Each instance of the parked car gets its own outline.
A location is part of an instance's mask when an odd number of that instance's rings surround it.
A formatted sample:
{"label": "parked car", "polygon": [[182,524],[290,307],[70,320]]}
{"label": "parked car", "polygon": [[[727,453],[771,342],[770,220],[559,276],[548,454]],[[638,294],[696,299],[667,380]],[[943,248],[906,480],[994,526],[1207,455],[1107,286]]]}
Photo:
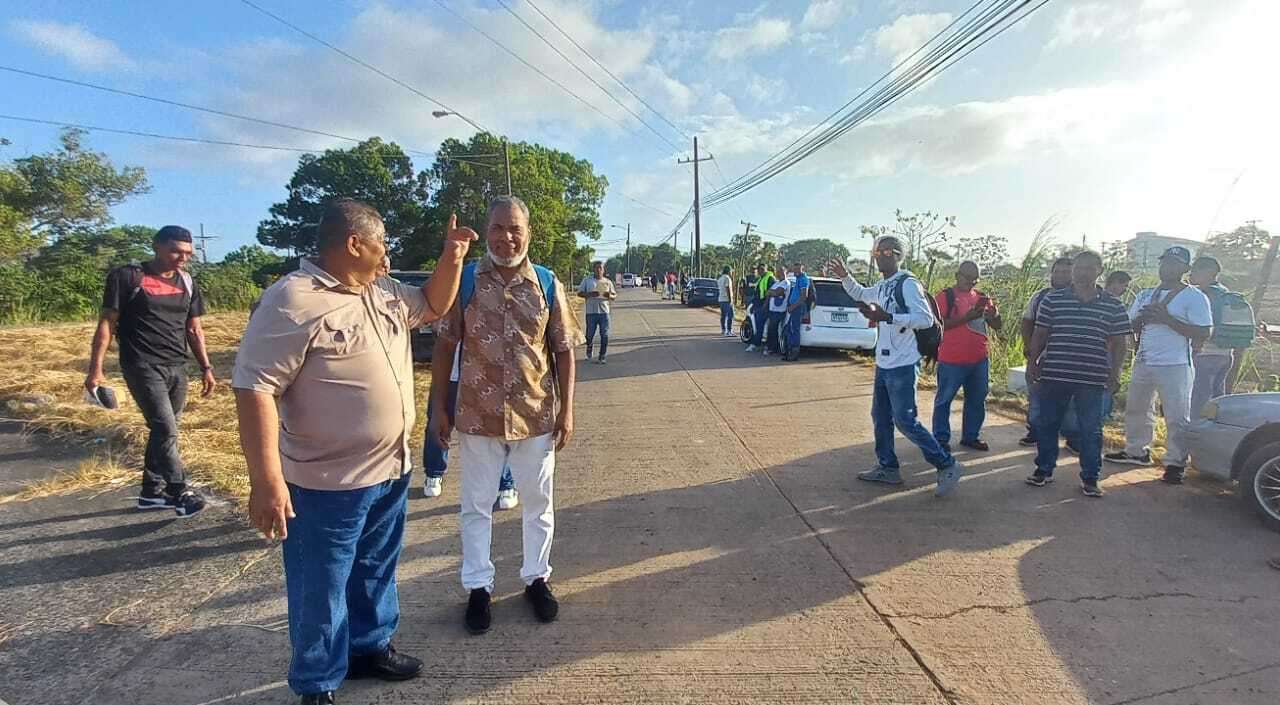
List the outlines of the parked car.
{"label": "parked car", "polygon": [[629,287],[634,287],[638,285],[636,274],[630,273],[624,273],[622,276],[622,285],[624,288]]}
{"label": "parked car", "polygon": [[1208,401],[1203,411],[1203,418],[1193,421],[1188,432],[1188,444],[1194,466],[1204,475],[1225,481],[1237,481],[1241,499],[1273,529],[1280,530],[1280,392],[1266,392],[1228,395]]}
{"label": "parked car", "polygon": [[719,299],[719,287],[716,279],[704,278],[694,278],[689,280],[681,295],[681,303],[691,307],[704,306],[717,306]]}
{"label": "parked car", "polygon": [[[801,347],[849,350],[869,350],[875,347],[877,333],[859,311],[839,280],[833,278],[809,277],[814,291],[814,304],[806,312],[803,308],[796,311],[804,316],[801,328]],[[743,324],[741,334],[744,342],[750,340],[752,321],[748,318]],[[785,338],[782,342],[784,352],[786,352]]]}
{"label": "parked car", "polygon": [[[432,358],[432,352],[434,344],[434,334],[432,324],[427,323],[411,333],[411,345],[414,362],[430,362]],[[431,271],[392,271],[388,275],[406,285],[417,287],[422,287],[431,276]]]}

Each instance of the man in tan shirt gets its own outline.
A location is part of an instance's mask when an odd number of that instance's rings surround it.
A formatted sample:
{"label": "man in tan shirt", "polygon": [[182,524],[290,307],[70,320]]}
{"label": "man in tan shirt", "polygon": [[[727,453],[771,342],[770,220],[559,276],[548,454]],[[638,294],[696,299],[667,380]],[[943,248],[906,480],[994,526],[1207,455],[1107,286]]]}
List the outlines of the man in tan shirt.
{"label": "man in tan shirt", "polygon": [[408,445],[415,418],[410,332],[453,306],[463,258],[476,233],[451,226],[434,276],[421,290],[378,275],[386,252],[385,227],[376,209],[348,198],[329,205],[317,230],[319,255],[269,288],[246,329],[233,372],[242,441],[251,483],[250,521],[269,539],[282,538],[292,652],[288,683],[305,703],[334,703],[334,692],[345,678],[408,679],[420,674],[422,661],[396,652],[390,642],[400,619],[395,574],[402,543],[411,455]]}
{"label": "man in tan shirt", "polygon": [[[459,300],[437,326],[437,339],[433,363],[433,385],[447,386],[452,367],[451,350],[461,342],[462,348],[456,427],[460,433],[461,483],[462,583],[470,593],[465,623],[472,633],[482,633],[490,627],[490,598],[496,572],[490,558],[494,489],[505,464],[509,466],[522,499],[525,596],[542,622],[555,620],[559,607],[546,581],[551,573],[549,558],[554,529],[553,484],[556,451],[563,449],[572,436],[575,371],[573,348],[578,341],[577,327],[562,284],[547,270],[532,266],[527,255],[530,238],[528,207],[518,198],[502,197],[490,204],[486,229],[487,258],[468,268]],[[442,405],[432,412],[440,444],[447,448],[452,430]]]}

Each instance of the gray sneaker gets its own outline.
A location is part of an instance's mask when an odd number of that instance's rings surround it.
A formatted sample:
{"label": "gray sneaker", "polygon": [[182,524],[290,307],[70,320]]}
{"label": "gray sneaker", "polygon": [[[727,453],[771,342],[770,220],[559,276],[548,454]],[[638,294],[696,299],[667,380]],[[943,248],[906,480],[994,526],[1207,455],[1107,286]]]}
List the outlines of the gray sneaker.
{"label": "gray sneaker", "polygon": [[935,497],[943,497],[951,493],[958,484],[963,471],[963,466],[958,462],[953,462],[953,464],[946,468],[938,471],[938,480],[935,492]]}
{"label": "gray sneaker", "polygon": [[903,480],[898,469],[889,468],[878,466],[877,467],[857,474],[857,479],[865,481],[893,485],[903,485]]}

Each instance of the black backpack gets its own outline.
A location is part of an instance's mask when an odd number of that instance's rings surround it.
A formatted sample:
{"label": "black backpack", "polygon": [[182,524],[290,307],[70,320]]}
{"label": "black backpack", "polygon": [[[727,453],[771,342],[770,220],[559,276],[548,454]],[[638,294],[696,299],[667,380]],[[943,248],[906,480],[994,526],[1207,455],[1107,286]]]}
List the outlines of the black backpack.
{"label": "black backpack", "polygon": [[[926,292],[924,297],[928,303],[929,312],[933,319],[933,324],[928,328],[914,330],[918,351],[928,365],[936,362],[944,331],[940,323],[942,317],[934,298],[930,296]],[[898,279],[893,289],[893,297],[901,314],[909,312],[903,292],[903,286],[907,280],[916,280],[914,276],[908,274]]]}

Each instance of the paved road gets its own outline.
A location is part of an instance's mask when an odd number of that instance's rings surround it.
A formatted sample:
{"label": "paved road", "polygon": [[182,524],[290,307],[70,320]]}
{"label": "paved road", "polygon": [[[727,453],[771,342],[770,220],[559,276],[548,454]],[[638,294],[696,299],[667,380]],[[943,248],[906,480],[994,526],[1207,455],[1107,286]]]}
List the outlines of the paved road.
{"label": "paved road", "polygon": [[[427,678],[397,686],[353,682],[341,692],[342,703],[1043,703],[1273,705],[1280,690],[1280,578],[1262,559],[1280,552],[1280,538],[1263,528],[1213,484],[1165,487],[1151,470],[1134,470],[1106,479],[1107,498],[1090,502],[1079,495],[1068,464],[1056,485],[1039,490],[1022,485],[1031,454],[1015,445],[1021,427],[998,416],[989,422],[992,453],[962,456],[969,472],[953,498],[932,498],[931,472],[914,449],[900,448],[908,486],[894,491],[855,482],[851,473],[870,464],[869,370],[840,355],[814,355],[797,364],[770,363],[715,335],[716,317],[628,289],[617,306],[609,366],[580,366],[578,435],[559,467],[554,582],[563,604],[561,621],[546,627],[535,622],[520,597],[518,515],[503,515],[494,535],[498,580],[494,630],[480,638],[463,631],[455,481],[438,500],[413,499],[401,577],[401,649],[429,659]],[[278,552],[261,550],[229,515],[214,513],[185,524],[124,533],[122,546],[145,536],[152,551],[162,536],[204,552],[181,565],[181,577],[148,567],[154,582],[167,575],[178,602],[197,606],[191,614],[138,586],[146,599],[109,620],[123,627],[89,626],[78,636],[127,642],[93,672],[98,704],[288,703],[286,637]],[[17,658],[25,670],[0,693],[13,704],[79,702],[75,681]],[[0,577],[0,596],[77,582],[30,557],[16,579]],[[133,589],[136,559],[63,597]],[[95,554],[70,530],[41,548],[72,561]],[[42,642],[0,645],[1,653]]]}

